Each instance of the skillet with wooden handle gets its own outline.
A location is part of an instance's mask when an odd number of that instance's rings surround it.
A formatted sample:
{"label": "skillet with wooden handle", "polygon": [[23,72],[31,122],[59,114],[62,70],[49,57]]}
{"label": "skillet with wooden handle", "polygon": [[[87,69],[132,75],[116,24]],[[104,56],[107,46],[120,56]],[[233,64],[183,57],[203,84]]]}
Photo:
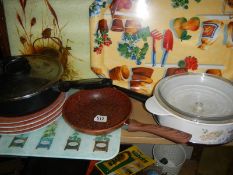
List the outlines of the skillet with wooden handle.
{"label": "skillet with wooden handle", "polygon": [[84,133],[98,135],[105,134],[113,131],[123,125],[127,125],[128,131],[139,131],[148,132],[162,137],[177,143],[186,143],[190,141],[191,135],[187,133],[170,128],[162,126],[151,124],[144,124],[139,122],[135,120],[129,119],[132,108],[131,100],[126,94],[119,90],[113,87],[108,87],[104,88],[90,90],[81,90],[70,96],[66,101],[63,107],[63,115],[64,119],[70,126],[79,131]]}

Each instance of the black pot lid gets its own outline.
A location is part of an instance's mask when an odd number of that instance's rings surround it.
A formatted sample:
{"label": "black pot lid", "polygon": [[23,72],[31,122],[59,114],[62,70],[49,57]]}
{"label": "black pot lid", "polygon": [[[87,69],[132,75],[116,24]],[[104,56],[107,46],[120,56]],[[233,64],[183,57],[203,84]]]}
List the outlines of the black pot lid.
{"label": "black pot lid", "polygon": [[0,89],[0,102],[15,100],[24,98],[28,98],[41,92],[47,89],[52,87],[60,78],[63,72],[63,68],[59,61],[59,58],[47,55],[29,55],[25,56],[16,56],[8,58],[1,62]]}
{"label": "black pot lid", "polygon": [[205,74],[191,73],[176,75],[162,79],[157,85],[155,89],[154,94],[159,103],[170,112],[175,115],[183,118],[197,122],[206,123],[211,123],[216,124],[233,122],[233,84],[228,80],[221,77]]}

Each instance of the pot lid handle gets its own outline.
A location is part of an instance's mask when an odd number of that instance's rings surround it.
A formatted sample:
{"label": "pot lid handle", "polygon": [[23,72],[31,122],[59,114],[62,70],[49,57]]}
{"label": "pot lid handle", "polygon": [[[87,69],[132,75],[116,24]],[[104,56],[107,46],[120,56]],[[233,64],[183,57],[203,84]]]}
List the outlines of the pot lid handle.
{"label": "pot lid handle", "polygon": [[25,74],[29,74],[31,68],[29,62],[25,57],[21,56],[16,56],[14,57],[10,57],[10,58],[6,60],[8,61],[3,62],[3,73],[10,76],[24,76]]}
{"label": "pot lid handle", "polygon": [[159,115],[170,115],[170,113],[163,108],[158,102],[153,95],[152,97],[151,97],[146,101],[145,106],[148,111],[154,114]]}

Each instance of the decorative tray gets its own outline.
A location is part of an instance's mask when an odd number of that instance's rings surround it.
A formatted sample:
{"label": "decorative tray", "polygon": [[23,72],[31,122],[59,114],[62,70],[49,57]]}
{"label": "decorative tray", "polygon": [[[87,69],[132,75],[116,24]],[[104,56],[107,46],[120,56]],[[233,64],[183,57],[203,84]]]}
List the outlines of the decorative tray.
{"label": "decorative tray", "polygon": [[96,0],[91,5],[89,9],[91,55],[91,70],[100,77],[107,77],[113,79],[115,84],[141,93],[150,95],[154,87],[159,80],[165,76],[186,72],[200,72],[218,75],[233,80],[233,61],[232,57],[233,49],[233,22],[230,17],[233,13],[233,6],[229,1],[215,0],[192,0],[183,4],[179,1],[165,0],[111,0]]}
{"label": "decorative tray", "polygon": [[22,134],[12,135],[0,135],[0,155],[26,156],[43,157],[63,158],[76,159],[102,160],[107,160],[113,158],[119,153],[120,143],[121,129],[118,129],[106,135],[101,135],[97,136],[84,134],[76,131],[66,124],[61,115],[57,120],[47,126],[32,132]]}

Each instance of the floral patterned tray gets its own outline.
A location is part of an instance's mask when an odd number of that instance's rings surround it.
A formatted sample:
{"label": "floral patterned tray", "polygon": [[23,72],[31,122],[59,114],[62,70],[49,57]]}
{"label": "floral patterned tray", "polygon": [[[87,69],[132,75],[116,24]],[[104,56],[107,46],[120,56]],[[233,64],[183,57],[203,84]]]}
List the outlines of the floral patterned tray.
{"label": "floral patterned tray", "polygon": [[231,12],[233,8],[227,1],[217,0],[193,0],[183,4],[175,3],[171,0],[158,0],[154,1],[150,0],[95,0],[91,5],[89,9],[91,55],[91,70],[100,77],[108,77],[114,80],[114,84],[145,94],[150,94],[158,81],[165,76],[185,72],[203,72],[218,75],[233,80],[233,61],[232,57],[233,49],[233,23],[230,19]]}
{"label": "floral patterned tray", "polygon": [[101,160],[107,160],[113,158],[119,153],[120,143],[121,129],[118,129],[108,134],[96,136],[92,135],[88,135],[83,133],[78,132],[73,129],[68,125],[66,123],[61,116],[55,121],[49,125],[45,127],[29,133],[13,135],[0,135],[0,155],[26,156],[43,157],[63,158],[76,159]]}

